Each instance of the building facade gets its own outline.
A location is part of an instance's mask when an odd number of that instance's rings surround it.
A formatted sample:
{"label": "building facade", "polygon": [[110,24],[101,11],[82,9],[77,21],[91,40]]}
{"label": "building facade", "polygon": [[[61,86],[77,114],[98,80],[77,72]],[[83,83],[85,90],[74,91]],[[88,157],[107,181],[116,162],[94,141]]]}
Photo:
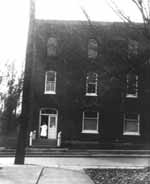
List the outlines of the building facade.
{"label": "building facade", "polygon": [[25,81],[28,87],[24,91],[24,96],[23,105],[27,106],[25,114],[27,119],[28,129],[28,133],[36,129],[36,140],[42,140],[41,133],[43,124],[48,127],[42,130],[46,132],[45,140],[57,140],[59,131],[61,133],[62,141],[62,145],[82,144],[83,145],[94,144],[98,145],[117,142],[121,143],[143,143],[148,142],[150,129],[150,87],[149,64],[146,63],[147,58],[142,55],[139,34],[134,31],[128,31],[124,24],[120,23],[111,23],[93,22],[91,26],[87,22],[81,21],[58,21],[34,20],[30,36],[30,44],[27,51],[29,55],[26,62],[26,70]]}

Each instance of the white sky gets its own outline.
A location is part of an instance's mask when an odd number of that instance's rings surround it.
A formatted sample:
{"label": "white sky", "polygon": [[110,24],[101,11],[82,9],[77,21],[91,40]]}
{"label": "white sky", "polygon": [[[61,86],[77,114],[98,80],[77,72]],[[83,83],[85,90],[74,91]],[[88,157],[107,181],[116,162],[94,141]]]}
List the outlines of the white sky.
{"label": "white sky", "polygon": [[[26,43],[27,37],[28,28],[29,12],[29,0],[0,0],[0,23],[1,27],[0,32],[0,65],[5,62],[9,62],[16,61],[18,68],[24,60],[25,56]],[[63,19],[82,20],[86,20],[82,12],[81,11],[80,6],[84,7],[90,16],[91,20],[102,21],[121,21],[110,8],[106,2],[106,0],[36,0],[36,18],[45,19]],[[116,2],[118,1],[119,5],[129,16],[134,18],[135,21],[140,20],[140,17],[135,7],[129,2],[132,0],[115,0]]]}

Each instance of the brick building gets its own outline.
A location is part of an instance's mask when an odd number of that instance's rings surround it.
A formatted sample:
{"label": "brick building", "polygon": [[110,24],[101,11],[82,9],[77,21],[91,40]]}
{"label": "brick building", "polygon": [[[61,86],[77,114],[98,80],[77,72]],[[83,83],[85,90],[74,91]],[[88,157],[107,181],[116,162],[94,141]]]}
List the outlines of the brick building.
{"label": "brick building", "polygon": [[51,141],[56,143],[58,132],[62,132],[62,145],[81,145],[85,146],[95,145],[97,146],[118,143],[121,145],[126,144],[144,143],[149,141],[150,121],[150,105],[149,64],[146,64],[147,58],[141,46],[141,37],[134,29],[129,31],[127,27],[122,23],[115,23],[93,22],[91,27],[88,22],[80,21],[63,21],[41,20],[33,20],[30,30],[29,38],[30,42],[27,49],[27,55],[24,93],[23,98],[23,113],[28,124],[28,132],[36,130],[36,139],[40,141],[46,141],[41,138],[41,125],[45,123],[47,125],[46,134],[46,139],[50,145]]}

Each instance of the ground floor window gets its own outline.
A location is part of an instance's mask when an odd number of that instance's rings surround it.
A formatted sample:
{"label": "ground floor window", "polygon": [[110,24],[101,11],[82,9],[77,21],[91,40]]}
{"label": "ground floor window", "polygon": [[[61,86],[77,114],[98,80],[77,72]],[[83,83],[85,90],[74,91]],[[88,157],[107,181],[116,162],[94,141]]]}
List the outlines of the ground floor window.
{"label": "ground floor window", "polygon": [[86,111],[84,112],[83,112],[82,127],[82,133],[89,133],[93,134],[91,133],[95,134],[96,133],[97,135],[98,131],[99,115],[99,113],[97,112],[90,111]]}
{"label": "ground floor window", "polygon": [[137,113],[125,113],[124,116],[124,122],[123,131],[123,135],[140,135],[140,115]]}
{"label": "ground floor window", "polygon": [[40,111],[39,129],[39,134],[41,138],[50,139],[56,139],[57,137],[57,118],[58,114],[56,109],[46,108],[42,108]]}

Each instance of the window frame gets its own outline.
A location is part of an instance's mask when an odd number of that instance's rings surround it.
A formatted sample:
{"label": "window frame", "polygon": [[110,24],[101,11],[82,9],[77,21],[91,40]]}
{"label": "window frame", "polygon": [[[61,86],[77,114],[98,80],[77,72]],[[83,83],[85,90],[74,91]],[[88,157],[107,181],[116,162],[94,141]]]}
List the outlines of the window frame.
{"label": "window frame", "polygon": [[[89,96],[97,96],[98,86],[98,74],[93,72],[89,72],[88,74],[87,72],[86,79],[86,94],[84,95]],[[95,85],[95,92],[93,93],[89,93],[88,90],[88,88],[89,90],[88,85],[91,85],[89,84]],[[90,79],[88,79],[90,74],[96,75],[95,82],[91,82],[87,81]]]}
{"label": "window frame", "polygon": [[[56,94],[56,75],[57,75],[56,71],[50,70],[48,71],[46,71],[45,74],[45,85],[44,94]],[[47,77],[49,72],[53,72],[54,74],[54,81],[47,81]],[[54,83],[54,91],[50,90],[49,91],[45,89],[47,89],[47,83]]]}
{"label": "window frame", "polygon": [[[133,113],[131,114],[136,114],[137,115],[137,119],[132,119],[126,118],[127,113],[124,113],[123,126],[123,135],[132,136],[140,136],[140,114],[138,113]],[[125,126],[126,121],[128,121],[129,120],[138,124],[138,126],[137,124],[138,128],[137,132],[132,132],[134,131],[130,132],[132,131],[126,131],[125,128],[126,124]]]}
{"label": "window frame", "polygon": [[136,74],[131,74],[134,75],[135,77],[135,85],[134,83],[135,87],[135,93],[134,94],[128,93],[128,88],[129,82],[128,75],[131,75],[129,74],[127,74],[126,77],[126,98],[138,98],[138,94],[139,80],[139,76]]}
{"label": "window frame", "polygon": [[88,118],[90,117],[86,118],[87,119],[96,119],[97,125],[96,126],[96,130],[88,130],[84,129],[85,122],[85,113],[88,111],[84,111],[82,114],[82,132],[80,133],[89,134],[99,134],[99,112],[95,111],[97,113],[97,117],[95,118]]}

